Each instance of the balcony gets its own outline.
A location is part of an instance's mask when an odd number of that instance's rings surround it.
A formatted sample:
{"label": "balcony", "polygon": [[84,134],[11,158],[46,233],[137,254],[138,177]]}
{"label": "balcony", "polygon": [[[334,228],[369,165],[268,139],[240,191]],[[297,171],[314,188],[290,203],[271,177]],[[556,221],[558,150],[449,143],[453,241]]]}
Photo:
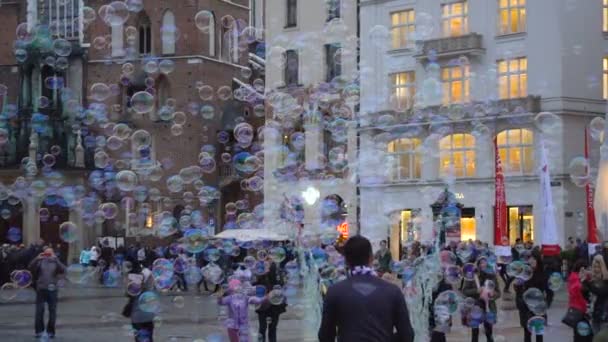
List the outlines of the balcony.
{"label": "balcony", "polygon": [[454,37],[450,37],[427,40],[423,42],[422,53],[413,56],[420,61],[428,60],[430,52],[438,58],[451,58],[464,55],[475,56],[485,53],[485,50],[482,46],[482,35],[475,33],[470,33],[465,35]]}

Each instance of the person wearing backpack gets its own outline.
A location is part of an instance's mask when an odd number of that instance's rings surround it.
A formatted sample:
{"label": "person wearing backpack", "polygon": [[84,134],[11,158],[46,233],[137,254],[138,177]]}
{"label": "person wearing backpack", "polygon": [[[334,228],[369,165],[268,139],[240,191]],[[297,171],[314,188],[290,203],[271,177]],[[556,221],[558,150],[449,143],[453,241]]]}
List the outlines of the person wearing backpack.
{"label": "person wearing backpack", "polygon": [[46,328],[46,332],[49,338],[53,339],[56,333],[55,326],[57,312],[58,292],[58,285],[59,275],[65,273],[66,267],[59,261],[52,248],[47,248],[33,260],[32,260],[28,267],[33,277],[33,285],[36,291],[35,331],[36,338],[40,338],[45,330],[44,323],[45,302],[48,306],[49,314],[49,319]]}

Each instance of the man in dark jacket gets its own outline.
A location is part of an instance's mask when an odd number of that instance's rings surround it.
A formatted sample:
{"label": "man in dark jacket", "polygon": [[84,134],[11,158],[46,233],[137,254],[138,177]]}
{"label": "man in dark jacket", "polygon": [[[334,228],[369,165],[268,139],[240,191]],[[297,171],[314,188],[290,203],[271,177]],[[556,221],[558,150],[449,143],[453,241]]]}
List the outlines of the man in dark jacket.
{"label": "man in dark jacket", "polygon": [[[350,238],[344,246],[344,254],[351,276],[345,280],[337,283],[330,287],[325,298],[322,321],[318,334],[319,342],[334,342],[337,336],[337,342],[359,341],[364,342],[387,342],[391,341],[410,342],[415,338],[404,297],[400,289],[396,286],[377,277],[370,267],[373,260],[372,248],[370,242],[364,237],[358,235]],[[396,334],[392,333],[396,328]]]}
{"label": "man in dark jacket", "polygon": [[34,284],[36,291],[35,333],[37,338],[41,337],[44,330],[44,306],[47,302],[49,311],[49,318],[46,330],[49,338],[54,338],[55,334],[55,326],[58,297],[58,278],[59,274],[65,273],[65,267],[56,256],[52,248],[48,248],[31,262],[28,268],[32,272]]}

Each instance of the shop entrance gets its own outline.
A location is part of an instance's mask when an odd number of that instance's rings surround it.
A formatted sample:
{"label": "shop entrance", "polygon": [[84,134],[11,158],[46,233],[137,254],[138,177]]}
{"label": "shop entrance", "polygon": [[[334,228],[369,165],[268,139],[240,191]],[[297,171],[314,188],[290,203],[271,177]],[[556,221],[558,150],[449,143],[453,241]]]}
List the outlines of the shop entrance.
{"label": "shop entrance", "polygon": [[400,260],[403,256],[403,246],[408,242],[419,241],[420,237],[420,226],[417,219],[420,215],[420,209],[405,209],[392,214],[398,216],[393,218],[393,223],[389,240],[389,247],[394,260]]}
{"label": "shop entrance", "polygon": [[533,206],[508,206],[508,219],[509,239],[511,245],[515,244],[516,239],[522,239],[523,242],[533,242],[534,238],[534,225]]}
{"label": "shop entrance", "polygon": [[461,241],[467,241],[476,239],[476,227],[475,208],[463,208],[460,221],[461,229]]}

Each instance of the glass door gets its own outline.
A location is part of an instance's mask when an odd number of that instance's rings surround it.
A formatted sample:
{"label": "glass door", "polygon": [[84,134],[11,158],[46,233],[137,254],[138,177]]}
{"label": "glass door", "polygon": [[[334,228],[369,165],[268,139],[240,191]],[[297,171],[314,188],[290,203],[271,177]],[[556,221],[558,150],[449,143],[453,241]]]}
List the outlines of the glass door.
{"label": "glass door", "polygon": [[522,239],[523,242],[533,242],[534,238],[534,220],[532,206],[515,206],[511,207],[508,207],[508,224],[510,244],[514,245],[517,239]]}

